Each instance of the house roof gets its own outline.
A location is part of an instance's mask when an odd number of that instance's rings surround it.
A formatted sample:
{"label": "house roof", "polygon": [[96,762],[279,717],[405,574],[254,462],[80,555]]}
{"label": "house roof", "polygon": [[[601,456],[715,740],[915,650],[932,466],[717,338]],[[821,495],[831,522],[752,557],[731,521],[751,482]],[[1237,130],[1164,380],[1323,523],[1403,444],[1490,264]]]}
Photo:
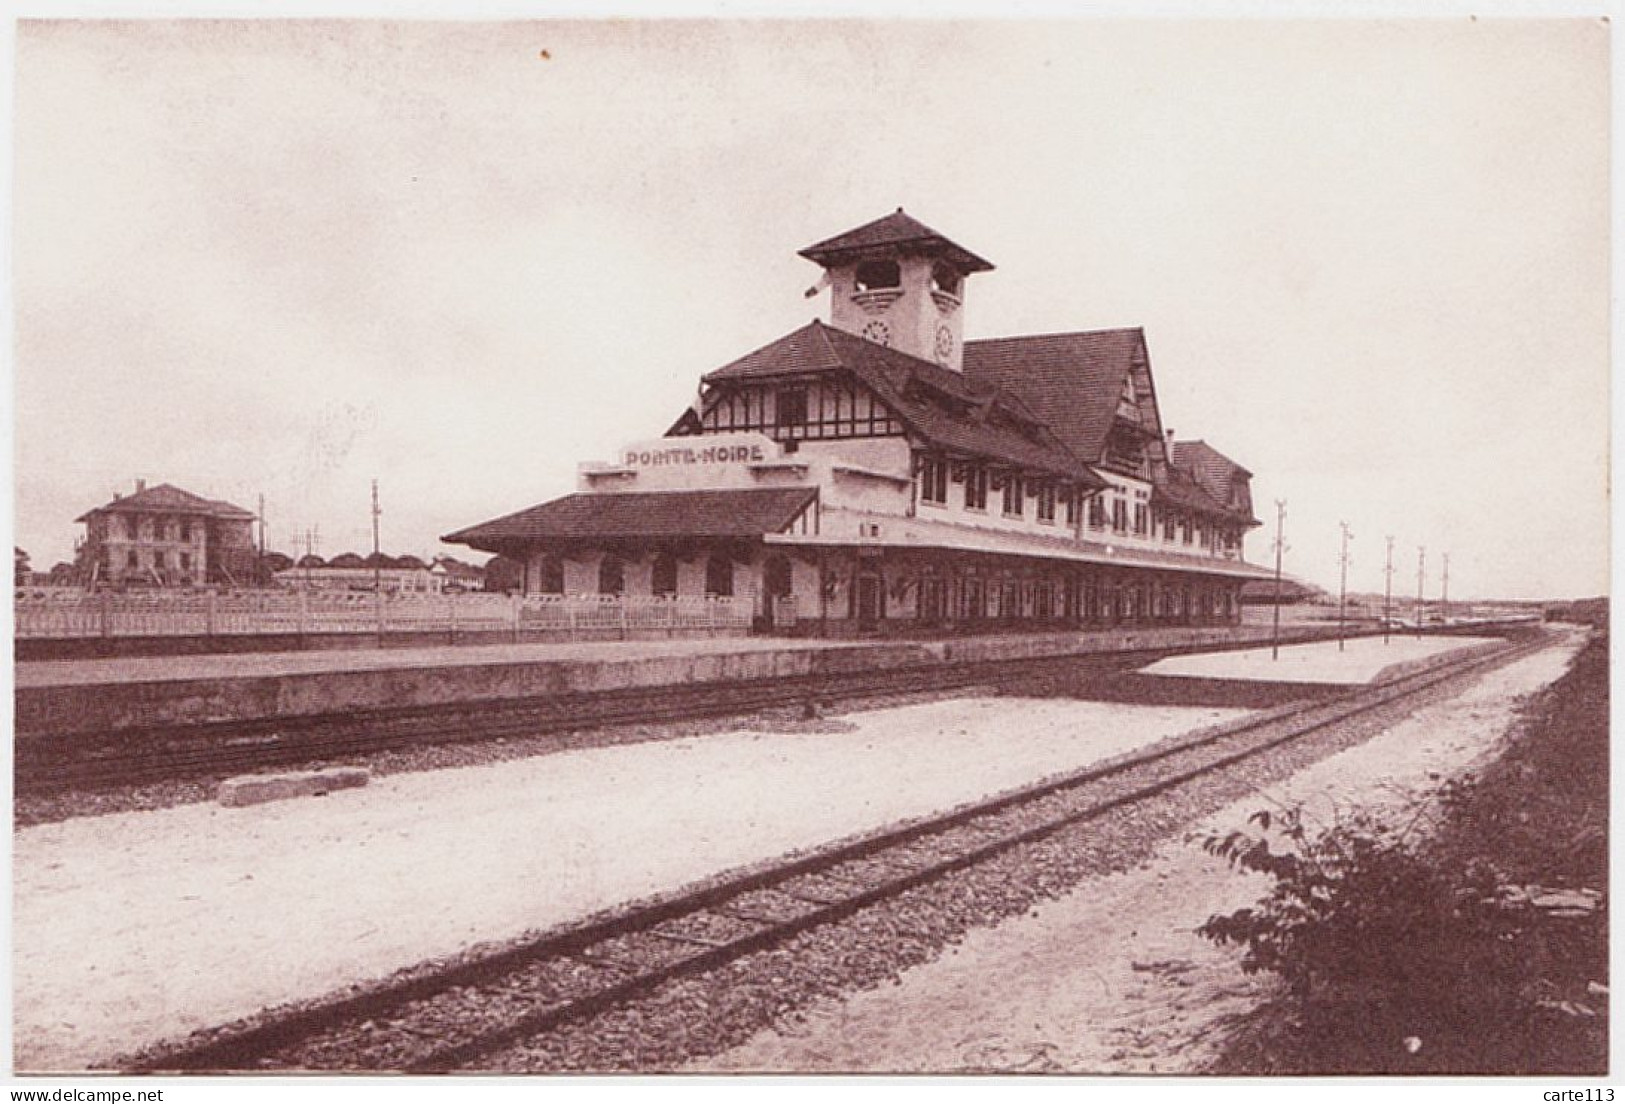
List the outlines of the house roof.
{"label": "house roof", "polygon": [[232,520],[253,520],[257,515],[223,500],[209,500],[166,483],[138,491],[130,496],[117,497],[109,503],[86,512],[75,521],[83,522],[100,513],[113,512],[167,513],[200,516]]}
{"label": "house roof", "polygon": [[909,216],[899,207],[896,212],[800,250],[798,254],[826,267],[844,263],[868,253],[894,248],[909,252],[940,255],[952,261],[964,273],[991,271],[994,267],[991,263],[967,250]]}
{"label": "house roof", "polygon": [[886,403],[913,432],[934,446],[956,453],[986,457],[1093,486],[1102,485],[1098,477],[1045,426],[1042,414],[1009,390],[972,381],[962,374],[816,321],[703,377],[710,386],[743,380],[803,377],[838,371],[848,371]]}
{"label": "house roof", "polygon": [[1070,333],[1035,335],[968,341],[963,346],[964,376],[973,384],[1009,391],[1020,398],[1073,454],[1092,464],[1103,458],[1107,437],[1115,417],[1119,397],[1137,354],[1143,353],[1143,330],[1133,328]]}
{"label": "house roof", "polygon": [[441,540],[499,552],[501,547],[556,540],[619,538],[640,540],[687,537],[736,538],[757,537],[784,529],[818,496],[816,487],[591,494],[576,493],[449,534]]}

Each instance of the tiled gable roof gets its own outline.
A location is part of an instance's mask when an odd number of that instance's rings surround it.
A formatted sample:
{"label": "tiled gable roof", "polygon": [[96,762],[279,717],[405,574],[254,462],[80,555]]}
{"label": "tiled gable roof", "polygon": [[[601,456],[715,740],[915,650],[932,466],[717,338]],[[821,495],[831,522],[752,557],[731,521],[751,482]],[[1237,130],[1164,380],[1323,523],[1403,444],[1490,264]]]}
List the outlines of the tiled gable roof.
{"label": "tiled gable roof", "polygon": [[973,384],[1005,390],[1019,397],[1071,452],[1089,463],[1100,463],[1122,390],[1137,354],[1143,349],[1143,331],[1134,328],[1099,331],[1025,336],[967,341],[963,348],[964,376]]}
{"label": "tiled gable roof", "polygon": [[1254,518],[1249,483],[1251,473],[1201,440],[1173,442],[1170,459],[1174,468],[1187,473],[1226,513],[1243,516],[1255,525],[1260,523]]}
{"label": "tiled gable roof", "polygon": [[204,516],[224,519],[253,520],[257,515],[223,500],[208,500],[166,483],[138,491],[131,495],[118,498],[75,519],[82,523],[95,514],[103,512],[162,512],[184,515]]}
{"label": "tiled gable roof", "polygon": [[993,459],[1097,486],[1100,480],[1050,432],[1041,416],[1018,396],[997,387],[979,385],[957,372],[816,321],[703,377],[707,384],[806,376],[843,370],[852,374],[898,415],[911,431],[933,446],[952,452]]}
{"label": "tiled gable roof", "polygon": [[688,537],[740,538],[780,532],[817,497],[816,487],[762,489],[573,494],[443,536],[442,541],[464,544],[486,551],[500,552],[504,546],[551,540],[622,538],[641,540]]}
{"label": "tiled gable roof", "polygon": [[962,272],[969,273],[993,270],[993,265],[904,213],[901,207],[893,213],[800,250],[798,254],[827,267],[853,259],[865,253],[888,247],[942,255],[955,263]]}

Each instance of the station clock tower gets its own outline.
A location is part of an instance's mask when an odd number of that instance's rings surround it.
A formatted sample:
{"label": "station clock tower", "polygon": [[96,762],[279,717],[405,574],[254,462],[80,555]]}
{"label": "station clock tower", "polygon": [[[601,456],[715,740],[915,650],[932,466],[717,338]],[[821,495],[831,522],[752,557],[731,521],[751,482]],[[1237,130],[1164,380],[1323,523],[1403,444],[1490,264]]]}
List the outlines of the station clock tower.
{"label": "station clock tower", "polygon": [[964,285],[969,274],[992,270],[994,266],[897,209],[894,213],[799,251],[800,255],[824,267],[832,293],[831,326],[956,371],[962,371]]}

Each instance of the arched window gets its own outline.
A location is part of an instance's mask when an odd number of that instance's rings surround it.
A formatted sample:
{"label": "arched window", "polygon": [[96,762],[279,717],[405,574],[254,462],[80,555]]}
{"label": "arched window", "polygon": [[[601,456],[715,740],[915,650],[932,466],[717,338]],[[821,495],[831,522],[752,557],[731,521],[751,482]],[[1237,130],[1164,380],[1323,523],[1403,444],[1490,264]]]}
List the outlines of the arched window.
{"label": "arched window", "polygon": [[662,553],[655,559],[652,571],[651,590],[654,595],[664,597],[674,597],[678,592],[677,575],[677,559],[669,553]]}
{"label": "arched window", "polygon": [[600,563],[598,593],[605,595],[620,595],[624,593],[625,585],[625,563],[618,555],[606,554]]}
{"label": "arched window", "polygon": [[856,290],[860,292],[900,287],[901,281],[900,266],[894,261],[868,261],[858,265],[854,274]]}
{"label": "arched window", "polygon": [[707,560],[705,588],[708,595],[732,597],[734,593],[733,578],[733,565],[731,559],[722,555],[713,555]]}
{"label": "arched window", "polygon": [[543,555],[536,560],[536,591],[545,594],[564,594],[564,573],[562,561],[552,555]]}

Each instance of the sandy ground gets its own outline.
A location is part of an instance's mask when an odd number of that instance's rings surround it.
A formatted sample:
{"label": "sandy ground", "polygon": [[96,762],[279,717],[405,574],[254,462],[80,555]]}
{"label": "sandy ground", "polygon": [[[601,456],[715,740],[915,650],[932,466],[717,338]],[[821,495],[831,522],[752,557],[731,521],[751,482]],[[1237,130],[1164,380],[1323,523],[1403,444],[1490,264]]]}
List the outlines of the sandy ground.
{"label": "sandy ground", "polygon": [[[1214,1052],[1217,1026],[1254,1006],[1270,983],[1240,973],[1238,951],[1218,949],[1194,933],[1207,916],[1252,904],[1268,887],[1267,878],[1237,875],[1194,843],[1178,841],[1140,869],[1087,882],[1073,893],[995,928],[978,930],[944,957],[906,972],[896,986],[820,1005],[801,1024],[763,1033],[698,1068],[740,1071],[1064,1071],[1098,1073],[1195,1073]],[[1301,802],[1327,820],[1340,808],[1396,806],[1487,755],[1513,719],[1516,700],[1561,676],[1583,638],[1575,632],[1562,643],[1492,673],[1451,701],[1428,707],[1370,742],[1331,757],[1265,793],[1240,801],[1210,818],[1205,827],[1229,831],[1258,809]]]}
{"label": "sandy ground", "polygon": [[951,700],[851,715],[784,732],[751,731],[584,751],[440,772],[391,776],[331,796],[232,809],[207,804],[79,819],[20,830],[14,837],[14,1042],[19,1070],[74,1070],[153,1041],[236,1018],[272,1004],[312,996],[467,946],[556,923],[739,865],[1005,790],[1176,733],[1238,715],[1236,711],[1000,698]]}
{"label": "sandy ground", "polygon": [[1280,647],[1278,660],[1268,648],[1169,657],[1142,669],[1143,674],[1242,679],[1258,681],[1331,683],[1365,683],[1387,666],[1491,641],[1472,637],[1410,637],[1394,635],[1385,643],[1381,637],[1368,637],[1346,640],[1341,650],[1335,641]]}

